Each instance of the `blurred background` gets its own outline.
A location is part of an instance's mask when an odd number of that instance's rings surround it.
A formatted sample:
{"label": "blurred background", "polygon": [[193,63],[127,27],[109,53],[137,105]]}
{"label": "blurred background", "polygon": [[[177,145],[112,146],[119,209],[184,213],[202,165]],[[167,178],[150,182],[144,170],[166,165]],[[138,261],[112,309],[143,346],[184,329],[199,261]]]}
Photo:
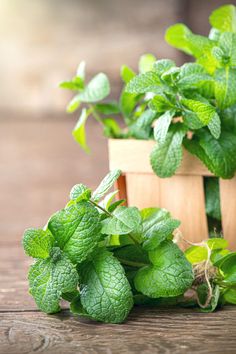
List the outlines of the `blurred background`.
{"label": "blurred background", "polygon": [[[146,52],[151,52],[158,58],[172,58],[180,65],[186,59],[183,55],[167,45],[164,40],[165,28],[177,22],[184,22],[195,32],[206,35],[209,31],[208,18],[211,10],[229,1],[207,0],[41,0],[0,0],[0,49],[1,53],[0,78],[0,169],[0,200],[1,204],[0,223],[1,231],[0,242],[15,245],[20,241],[22,232],[26,227],[43,226],[51,214],[65,205],[70,188],[75,184],[81,182],[91,187],[95,187],[108,169],[106,139],[102,137],[100,127],[93,121],[88,122],[88,139],[93,153],[87,157],[71,137],[71,130],[77,118],[77,113],[71,116],[65,113],[65,107],[71,95],[58,88],[58,82],[72,77],[79,62],[84,59],[87,63],[87,73],[88,77],[100,71],[107,73],[111,80],[113,89],[111,95],[116,97],[120,88],[119,68],[124,63],[136,70],[139,56]],[[16,247],[14,252],[22,252]]]}

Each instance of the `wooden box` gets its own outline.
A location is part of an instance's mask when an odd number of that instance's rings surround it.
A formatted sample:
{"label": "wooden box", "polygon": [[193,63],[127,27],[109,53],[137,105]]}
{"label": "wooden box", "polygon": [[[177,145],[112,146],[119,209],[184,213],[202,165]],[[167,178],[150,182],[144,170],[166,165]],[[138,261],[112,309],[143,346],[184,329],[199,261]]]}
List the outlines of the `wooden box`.
{"label": "wooden box", "polygon": [[[170,178],[160,178],[153,173],[149,159],[150,153],[155,143],[154,141],[150,141],[127,139],[109,139],[109,162],[110,170],[118,168],[124,172],[117,182],[117,187],[119,190],[119,198],[125,198],[129,206],[133,205],[140,208],[151,207],[160,207],[165,208],[170,211],[173,217],[181,220],[181,230],[185,238],[193,242],[199,242],[208,237],[207,217],[205,211],[205,204],[203,176],[213,176],[200,161],[186,151],[184,151],[182,164],[174,176]],[[224,237],[229,241],[229,249],[236,250],[236,177],[230,180],[220,180],[220,190],[222,221]]]}

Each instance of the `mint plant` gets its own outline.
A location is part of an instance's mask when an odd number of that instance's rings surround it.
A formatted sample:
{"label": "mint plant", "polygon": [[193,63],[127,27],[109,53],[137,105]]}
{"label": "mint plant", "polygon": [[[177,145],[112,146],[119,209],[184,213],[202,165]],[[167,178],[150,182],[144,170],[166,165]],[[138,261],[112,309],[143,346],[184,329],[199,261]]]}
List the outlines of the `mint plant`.
{"label": "mint plant", "polygon": [[126,319],[134,304],[153,304],[161,306],[173,305],[199,307],[204,311],[211,311],[225,303],[236,303],[236,254],[227,250],[227,242],[222,239],[212,239],[190,247],[185,253],[177,245],[179,221],[172,218],[168,210],[157,208],[147,208],[140,211],[135,207],[126,207],[121,205],[123,201],[113,201],[117,191],[108,193],[114,182],[120,175],[121,171],[117,170],[109,173],[94,192],[83,184],[74,185],[70,193],[70,198],[65,207],[51,216],[43,229],[28,228],[23,235],[23,246],[26,254],[34,259],[28,274],[29,290],[39,309],[47,313],[56,313],[61,310],[60,303],[62,299],[69,301],[71,313],[102,322],[121,323]]}

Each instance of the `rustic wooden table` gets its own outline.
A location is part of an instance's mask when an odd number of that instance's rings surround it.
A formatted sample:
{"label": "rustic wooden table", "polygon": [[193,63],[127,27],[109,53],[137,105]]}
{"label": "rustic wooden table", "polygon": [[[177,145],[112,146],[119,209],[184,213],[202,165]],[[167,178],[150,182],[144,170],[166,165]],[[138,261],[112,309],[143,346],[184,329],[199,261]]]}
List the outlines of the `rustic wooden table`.
{"label": "rustic wooden table", "polygon": [[[14,121],[2,122],[0,132],[0,152],[2,153],[0,161],[0,202],[1,206],[0,221],[1,232],[0,243],[0,354],[50,353],[54,354],[77,353],[87,354],[140,353],[236,353],[236,307],[229,307],[212,314],[199,313],[188,310],[149,308],[135,308],[130,315],[127,322],[121,325],[108,325],[87,321],[71,316],[66,309],[57,315],[46,315],[37,310],[32,299],[28,294],[27,269],[32,261],[24,256],[20,241],[24,228],[32,226],[38,227],[43,225],[50,214],[63,206],[68,195],[69,188],[75,183],[83,182],[94,188],[107,169],[106,141],[99,138],[91,139],[93,150],[96,154],[90,157],[85,156],[72,141],[70,133],[73,123],[68,121],[57,123],[48,120],[35,122],[23,121],[18,123]],[[99,127],[91,126],[91,138],[100,136]]]}

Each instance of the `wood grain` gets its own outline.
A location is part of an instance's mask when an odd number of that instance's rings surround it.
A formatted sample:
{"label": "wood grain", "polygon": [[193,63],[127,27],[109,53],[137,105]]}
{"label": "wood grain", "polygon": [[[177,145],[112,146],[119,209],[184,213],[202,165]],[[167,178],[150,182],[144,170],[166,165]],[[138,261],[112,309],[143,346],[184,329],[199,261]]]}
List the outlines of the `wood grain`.
{"label": "wood grain", "polygon": [[102,354],[106,353],[119,354],[125,353],[129,354],[142,353],[146,354],[161,353],[217,353],[221,354],[226,353],[234,354],[236,350],[236,308],[227,308],[212,314],[206,314],[180,309],[165,309],[140,307],[134,309],[125,324],[119,325],[109,325],[83,320],[78,317],[73,317],[66,311],[58,315],[47,315],[37,312],[0,314],[1,318],[0,336],[1,344],[1,354],[19,354],[37,353],[60,354],[71,353]]}
{"label": "wood grain", "polygon": [[236,175],[233,179],[229,180],[220,180],[220,194],[221,206],[222,220],[224,237],[228,240],[229,244],[229,248],[233,250],[236,250]]}
{"label": "wood grain", "polygon": [[[108,145],[109,151],[109,162],[111,170],[119,168],[125,173],[153,173],[150,163],[149,157],[155,143],[153,140],[148,141],[131,139],[109,139]],[[176,172],[177,175],[189,175],[208,176],[212,176],[212,174],[201,162],[201,161],[189,153],[185,149],[183,152],[183,159],[180,167]]]}

